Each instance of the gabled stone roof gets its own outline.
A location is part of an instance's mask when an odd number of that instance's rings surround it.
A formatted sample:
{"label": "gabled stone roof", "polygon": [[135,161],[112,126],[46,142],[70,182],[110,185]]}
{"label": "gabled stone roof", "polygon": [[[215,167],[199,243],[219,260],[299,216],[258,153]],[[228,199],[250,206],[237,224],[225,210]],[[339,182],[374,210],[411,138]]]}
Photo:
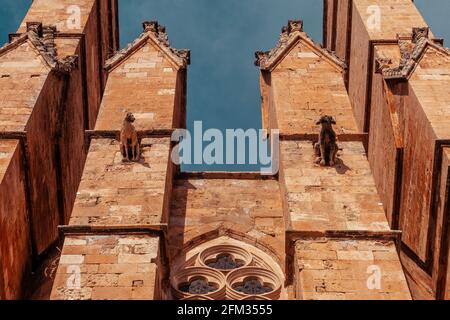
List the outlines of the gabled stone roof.
{"label": "gabled stone roof", "polygon": [[334,53],[323,48],[312,40],[303,30],[303,21],[299,20],[289,20],[287,26],[283,26],[277,46],[269,51],[264,52],[260,51],[255,53],[256,60],[255,65],[260,67],[260,69],[269,71],[274,69],[275,66],[287,55],[291,48],[301,41],[309,47],[316,53],[330,63],[342,71],[347,68],[346,64],[337,57]]}
{"label": "gabled stone roof", "polygon": [[65,57],[61,59],[58,59],[56,46],[54,41],[57,31],[55,26],[43,26],[42,23],[36,22],[29,22],[27,25],[27,31],[16,38],[9,43],[0,48],[0,56],[16,48],[20,45],[27,41],[41,56],[49,69],[58,73],[67,74],[77,67],[78,60],[78,56],[74,55]]}
{"label": "gabled stone roof", "polygon": [[435,41],[429,38],[429,28],[413,28],[411,35],[398,35],[398,42],[401,58],[398,66],[392,66],[392,61],[389,59],[377,59],[376,64],[377,64],[376,71],[382,74],[384,78],[388,80],[395,79],[409,79],[429,46],[444,54],[450,55],[450,51],[439,44]]}
{"label": "gabled stone roof", "polygon": [[174,63],[177,68],[182,69],[186,68],[190,63],[190,51],[186,49],[176,49],[171,47],[165,27],[161,25],[156,21],[152,21],[148,22],[143,22],[143,28],[144,30],[138,38],[131,43],[125,48],[115,53],[115,55],[106,61],[105,68],[107,70],[111,70],[117,66],[141,47],[150,40],[160,48],[160,50],[166,54],[172,63]]}

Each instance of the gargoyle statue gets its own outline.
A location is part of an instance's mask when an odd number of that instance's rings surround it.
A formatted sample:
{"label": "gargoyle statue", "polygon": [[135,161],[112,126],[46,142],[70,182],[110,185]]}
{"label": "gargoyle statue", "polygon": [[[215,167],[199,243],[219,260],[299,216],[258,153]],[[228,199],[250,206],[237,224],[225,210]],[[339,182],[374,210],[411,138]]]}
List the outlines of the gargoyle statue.
{"label": "gargoyle statue", "polygon": [[314,145],[315,152],[316,158],[316,162],[322,166],[330,165],[328,166],[334,166],[336,162],[336,158],[338,150],[337,139],[335,131],[333,129],[332,125],[336,124],[335,119],[331,116],[326,115],[321,117],[319,121],[315,124],[321,125],[321,130],[319,136],[319,142]]}
{"label": "gargoyle statue", "polygon": [[140,157],[140,147],[137,132],[133,124],[136,119],[132,113],[128,112],[123,122],[123,125],[120,133],[120,137],[121,151],[125,161],[139,161]]}

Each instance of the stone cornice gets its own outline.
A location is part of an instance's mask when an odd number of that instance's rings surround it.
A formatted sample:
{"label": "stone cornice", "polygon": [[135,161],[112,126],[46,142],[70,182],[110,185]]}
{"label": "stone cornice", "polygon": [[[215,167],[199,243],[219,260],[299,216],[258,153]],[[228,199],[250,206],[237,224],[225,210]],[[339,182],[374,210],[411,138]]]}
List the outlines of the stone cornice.
{"label": "stone cornice", "polygon": [[179,69],[185,69],[190,63],[190,51],[186,49],[176,49],[171,47],[165,27],[161,25],[157,21],[143,22],[143,31],[138,38],[131,43],[125,48],[115,53],[116,54],[105,62],[105,69],[109,71],[117,66],[144,45],[149,40],[158,46],[160,50],[166,54],[171,62]]}
{"label": "stone cornice", "polygon": [[69,56],[59,59],[57,55],[57,51],[54,39],[57,32],[56,27],[52,26],[43,26],[42,23],[36,22],[29,22],[27,25],[27,32],[23,33],[9,43],[0,48],[0,56],[16,48],[25,42],[28,42],[43,59],[44,62],[49,69],[61,74],[67,74],[77,67],[78,60],[78,56],[75,55]]}
{"label": "stone cornice", "polygon": [[392,62],[388,59],[377,59],[376,64],[377,64],[376,71],[382,74],[385,80],[402,79],[409,79],[429,46],[446,55],[450,55],[450,51],[433,40],[429,38],[429,28],[413,28],[412,33],[408,35],[402,34],[398,34],[398,44],[400,52],[400,61],[398,66],[392,66]]}
{"label": "stone cornice", "polygon": [[255,53],[255,59],[256,57],[255,65],[260,67],[260,69],[269,71],[273,70],[292,48],[294,46],[300,41],[304,43],[316,53],[337,68],[341,72],[347,68],[346,64],[342,61],[332,52],[315,43],[303,30],[303,21],[299,20],[297,21],[293,20],[289,20],[287,26],[283,27],[276,47],[269,51],[265,52],[259,51]]}

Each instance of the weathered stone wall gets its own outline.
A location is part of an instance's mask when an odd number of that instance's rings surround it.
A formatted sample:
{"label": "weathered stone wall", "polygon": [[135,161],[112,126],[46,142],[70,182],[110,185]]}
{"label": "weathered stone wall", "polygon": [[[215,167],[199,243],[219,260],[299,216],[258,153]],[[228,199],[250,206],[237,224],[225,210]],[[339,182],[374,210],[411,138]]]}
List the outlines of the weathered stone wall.
{"label": "weathered stone wall", "polygon": [[349,13],[352,8],[352,0],[324,0],[324,42],[324,46],[330,50],[335,52],[338,57],[344,61],[347,61],[347,43],[349,31]]}
{"label": "weathered stone wall", "polygon": [[[297,290],[304,300],[410,300],[411,297],[396,249],[395,244],[391,241],[326,239],[319,239],[315,240],[301,240],[296,243],[296,257]],[[376,279],[379,275],[379,287]]]}
{"label": "weathered stone wall", "polygon": [[76,39],[57,39],[58,52],[61,57],[68,55],[75,54],[80,57],[79,68],[71,72],[62,89],[61,95],[63,102],[60,104],[55,142],[57,146],[56,154],[60,169],[59,174],[58,186],[61,190],[60,201],[62,202],[61,207],[63,213],[61,223],[66,223],[69,221],[71,212],[73,207],[74,199],[81,177],[86,157],[86,152],[84,134],[84,130],[87,125],[87,112],[88,106],[83,93],[87,89],[84,82],[83,75],[83,66],[85,62],[85,58],[82,53],[84,44]]}
{"label": "weathered stone wall", "polygon": [[62,81],[57,77],[53,76],[48,78],[40,95],[33,109],[33,112],[27,124],[27,132],[28,152],[29,162],[28,166],[31,191],[30,203],[32,208],[32,213],[33,227],[33,238],[36,244],[37,250],[37,254],[41,254],[57,239],[58,235],[57,227],[60,223],[60,209],[58,199],[57,174],[57,166],[55,154],[55,147],[56,145],[54,141],[58,119],[58,110],[60,106],[60,91],[62,88]]}
{"label": "weathered stone wall", "polygon": [[368,64],[370,51],[369,35],[364,27],[364,23],[361,16],[353,14],[352,22],[351,29],[352,27],[351,37],[350,60],[348,63],[348,92],[352,107],[359,131],[363,132],[367,132],[366,121],[366,109],[367,75],[370,69]]}
{"label": "weathered stone wall", "polygon": [[132,112],[136,119],[136,126],[137,130],[168,129],[180,127],[180,115],[182,111],[180,98],[183,86],[180,82],[184,71],[178,69],[165,54],[158,49],[155,43],[150,40],[125,61],[111,71],[109,77],[97,123],[95,127],[96,130],[120,130],[126,111]]}
{"label": "weathered stone wall", "polygon": [[281,202],[279,185],[276,180],[246,179],[244,173],[242,178],[223,177],[209,178],[207,173],[204,177],[196,177],[176,180],[174,185],[171,214],[169,224],[168,241],[172,258],[176,258],[183,249],[196,243],[203,242],[205,237],[209,234],[214,237],[216,233],[227,230],[246,241],[257,244],[270,249],[278,261],[284,261],[284,234],[285,226]]}
{"label": "weathered stone wall", "polygon": [[[402,194],[402,204],[400,216],[401,226],[404,230],[405,242],[421,260],[431,265],[431,286],[434,292],[439,286],[446,286],[438,281],[445,281],[437,277],[438,273],[445,273],[441,268],[449,267],[437,262],[448,255],[448,249],[444,248],[445,252],[441,252],[441,246],[445,245],[445,241],[440,231],[446,224],[445,220],[447,215],[440,215],[438,208],[432,206],[433,201],[439,204],[438,199],[433,199],[433,194],[440,195],[443,204],[445,199],[446,185],[442,183],[448,169],[437,162],[442,152],[441,144],[446,145],[450,135],[448,124],[450,117],[450,112],[447,107],[450,101],[446,88],[450,82],[450,58],[430,48],[425,54],[409,82],[408,93],[404,100],[405,136],[405,161],[403,173],[404,179]],[[417,273],[416,269],[411,271],[412,275]]]}
{"label": "weathered stone wall", "polygon": [[[337,13],[329,12],[326,17],[328,27],[326,33],[327,37],[326,47],[331,50],[336,50],[338,56],[346,61],[349,67],[348,74],[349,83],[348,87],[350,99],[355,112],[355,116],[359,130],[368,132],[369,119],[368,102],[368,79],[372,76],[373,50],[374,44],[396,39],[398,33],[410,33],[413,27],[428,26],[412,1],[408,0],[385,0],[374,2],[370,0],[349,0],[351,4],[347,6],[343,3],[337,6]],[[347,36],[343,37],[343,24],[347,20],[351,24],[346,28]],[[338,33],[333,44],[330,39],[336,27]],[[345,51],[350,53],[349,57],[343,54],[342,43],[348,46]],[[333,6],[333,2],[346,2],[342,1],[327,0],[328,6]],[[379,12],[380,20],[375,16]],[[346,41],[349,36],[351,41]],[[378,20],[380,24],[374,24]],[[352,13],[350,17],[346,14]]]}
{"label": "weathered stone wall", "polygon": [[[404,136],[404,158],[400,226],[404,233],[403,240],[422,260],[426,260],[427,240],[433,178],[433,167],[435,148],[436,135],[430,126],[424,126],[428,121],[420,103],[416,99],[413,92],[405,99],[405,105],[401,117],[403,119],[405,127]],[[416,152],[420,149],[420,153]]]}
{"label": "weathered stone wall", "polygon": [[351,0],[338,0],[337,10],[336,17],[337,19],[335,23],[333,23],[336,27],[336,34],[335,49],[336,55],[344,61],[348,61],[347,43],[348,39],[347,39],[349,24],[348,18],[351,4]]}
{"label": "weathered stone wall", "polygon": [[142,235],[116,235],[98,236],[92,235],[90,236],[71,236],[66,238],[51,296],[51,300],[152,300],[158,298],[158,283],[159,279],[158,264],[160,249],[159,238]]}
{"label": "weathered stone wall", "polygon": [[[448,106],[450,100],[447,91],[450,78],[448,53],[429,47],[426,51],[411,76],[397,84],[393,81],[385,81],[382,76],[377,74],[375,58],[389,58],[393,66],[399,65],[400,56],[397,34],[412,36],[412,27],[423,27],[427,26],[413,2],[404,0],[400,1],[384,0],[376,3],[380,11],[380,25],[374,25],[373,15],[377,9],[370,0],[352,0],[351,30],[350,57],[346,57],[349,67],[349,92],[359,127],[369,132],[368,154],[375,180],[391,225],[397,228],[397,220],[403,232],[402,259],[415,298],[443,298],[446,284],[443,275],[447,273],[447,264],[437,262],[447,259],[448,251],[441,233],[447,215],[437,212],[439,194],[442,199],[446,189],[442,181],[446,168],[441,168],[440,158],[441,146],[449,137],[448,123],[449,119]],[[328,39],[332,28],[336,27],[336,22],[329,13],[326,18],[332,20],[326,33]],[[435,38],[430,30],[429,38]],[[333,45],[326,41],[328,48]]]}
{"label": "weathered stone wall", "polygon": [[277,127],[282,135],[305,134],[313,134],[318,132],[316,123],[322,115],[328,114],[335,116],[337,123],[336,130],[338,134],[356,133],[357,131],[348,96],[345,87],[343,78],[338,66],[321,58],[322,53],[316,49],[314,50],[301,40],[290,50],[288,55],[281,61],[271,73],[270,90],[272,92],[273,106],[269,117],[275,117]]}
{"label": "weathered stone wall", "polygon": [[[269,116],[278,120],[276,124],[281,131],[280,162],[279,180],[286,226],[289,255],[286,265],[293,269],[287,275],[295,287],[295,299],[352,299],[358,294],[360,299],[411,299],[409,291],[394,243],[397,234],[390,230],[364,147],[365,135],[360,134],[362,119],[359,109],[352,109],[345,85],[342,64],[327,53],[310,45],[306,47],[301,41],[293,46],[292,39],[296,34],[286,34],[280,42],[278,50],[268,54],[270,60],[278,62],[268,77],[265,73],[263,79],[262,94],[269,103]],[[315,123],[322,115],[331,115],[336,117],[337,124],[335,128],[340,149],[336,163],[331,167],[324,167],[317,164],[313,145],[321,128]],[[385,278],[384,289],[373,292],[367,286],[367,267],[375,264],[380,267],[379,258],[374,258],[374,252],[390,261],[383,266],[396,279]],[[306,256],[315,261],[311,271],[298,266]],[[338,271],[334,272],[331,266],[335,266]],[[360,51],[364,53],[364,47],[359,47]],[[340,271],[346,274],[341,277]]]}
{"label": "weathered stone wall", "polygon": [[281,151],[283,155],[282,168],[286,186],[290,224],[290,229],[299,231],[354,230],[384,231],[389,230],[382,205],[380,201],[362,143],[358,142],[341,142],[340,146],[344,150],[340,152],[338,164],[334,167],[328,167],[322,168],[314,163],[315,159],[312,143],[305,141],[283,141],[281,145]]}
{"label": "weathered stone wall", "polygon": [[[1,55],[0,61],[2,108],[0,108],[0,131],[7,135],[13,132],[26,132],[26,150],[20,154],[27,159],[28,168],[23,167],[29,177],[30,193],[30,219],[33,235],[23,234],[32,238],[36,254],[42,254],[58,237],[57,226],[67,221],[72,207],[85,159],[84,140],[84,129],[88,128],[88,114],[94,122],[96,118],[102,89],[100,74],[104,74],[103,64],[107,54],[99,55],[100,50],[106,51],[105,46],[115,47],[118,38],[114,33],[106,42],[102,42],[101,32],[97,32],[99,27],[106,32],[112,28],[111,23],[117,23],[113,14],[100,18],[99,6],[110,7],[117,13],[115,1],[103,0],[78,1],[76,5],[80,10],[80,25],[75,26],[70,19],[76,11],[69,10],[73,2],[63,1],[58,3],[36,0],[32,4],[17,33],[26,32],[28,22],[40,22],[47,26],[55,24],[58,32],[54,40],[59,60],[73,54],[78,55],[78,66],[67,78],[52,71],[46,66],[38,52],[25,42]],[[20,219],[21,211],[20,205],[17,209],[11,208],[9,214]],[[27,246],[22,254],[27,257],[31,257],[31,248]],[[25,176],[25,171],[16,177]],[[19,268],[17,277],[22,277]],[[17,264],[24,264],[19,258]],[[12,39],[18,39],[17,34]],[[20,291],[18,287],[12,290]]]}
{"label": "weathered stone wall", "polygon": [[[403,139],[400,133],[400,124],[397,122],[399,117],[394,94],[393,89],[388,87],[381,75],[376,73],[373,77],[371,93],[372,106],[371,110],[369,140],[371,142],[368,147],[368,157],[375,180],[376,186],[384,207],[389,224],[394,229],[398,229],[399,201],[397,198],[400,194],[401,185],[398,185],[398,173],[399,167],[402,163],[403,153]],[[377,57],[384,57],[391,54],[395,46],[377,46],[376,51]]]}
{"label": "weathered stone wall", "polygon": [[23,151],[18,140],[0,140],[0,252],[0,300],[11,299],[17,299],[21,297],[23,290],[22,281],[25,275],[30,269],[31,244],[30,239],[30,222],[28,218],[28,213],[26,201],[26,189],[23,165]]}
{"label": "weathered stone wall", "polygon": [[[33,2],[28,12],[19,28],[18,32],[25,32],[27,22],[41,22],[45,25],[52,25],[56,26],[58,31],[63,33],[70,34],[69,38],[75,38],[79,39],[82,33],[84,34],[84,53],[79,55],[86,58],[86,83],[90,84],[86,87],[88,99],[89,111],[89,127],[93,128],[97,117],[102,94],[106,80],[106,74],[103,69],[104,61],[106,60],[109,49],[116,50],[118,41],[116,33],[112,32],[113,26],[110,24],[116,24],[116,18],[108,13],[107,8],[115,8],[116,5],[114,0],[82,0],[75,3],[72,1],[64,0],[55,5],[54,3],[43,0],[38,0]],[[79,9],[79,21],[76,14]],[[113,10],[117,13],[117,8]]]}
{"label": "weathered stone wall", "polygon": [[442,160],[440,181],[436,220],[436,236],[434,240],[434,248],[437,248],[436,257],[433,262],[433,272],[432,277],[436,285],[436,289],[437,295],[442,295],[442,298],[447,300],[450,299],[449,292],[449,277],[450,273],[449,262],[449,231],[448,227],[449,223],[450,214],[450,147],[444,147],[442,150]]}
{"label": "weathered stone wall", "polygon": [[143,139],[142,144],[142,163],[126,163],[122,162],[123,157],[120,151],[119,141],[111,139],[95,139],[91,143],[85,168],[70,221],[70,225],[95,226],[159,226],[163,219],[163,212],[165,192],[168,188],[166,184],[166,174],[169,163],[170,149],[170,137],[161,139]]}
{"label": "weathered stone wall", "polygon": [[435,266],[435,270],[439,270],[440,273],[437,274],[438,280],[438,292],[440,292],[445,300],[450,300],[450,257],[449,252],[450,248],[449,241],[450,240],[448,227],[450,214],[450,147],[443,148],[443,158],[441,184],[439,199],[438,216],[438,229],[436,239],[436,241],[441,241],[441,258],[439,260],[435,259],[435,264],[440,264],[439,268]]}
{"label": "weathered stone wall", "polygon": [[[164,297],[168,294],[162,287],[161,281],[167,278],[167,266],[162,265],[165,261],[166,251],[160,252],[159,238],[167,231],[175,167],[170,159],[172,146],[169,134],[172,129],[185,125],[185,94],[186,68],[174,63],[171,49],[162,46],[149,30],[145,29],[144,33],[126,50],[120,52],[106,64],[108,79],[99,114],[91,140],[87,158],[70,221],[63,229],[66,239],[51,299],[156,299]],[[135,127],[139,134],[141,156],[138,162],[124,162],[120,149],[119,134],[126,112],[132,112],[136,118]],[[71,288],[68,280],[67,266],[71,264],[80,265],[82,272],[82,282],[79,288]],[[135,236],[149,233],[153,236]],[[95,233],[104,234],[108,236],[95,235]]]}

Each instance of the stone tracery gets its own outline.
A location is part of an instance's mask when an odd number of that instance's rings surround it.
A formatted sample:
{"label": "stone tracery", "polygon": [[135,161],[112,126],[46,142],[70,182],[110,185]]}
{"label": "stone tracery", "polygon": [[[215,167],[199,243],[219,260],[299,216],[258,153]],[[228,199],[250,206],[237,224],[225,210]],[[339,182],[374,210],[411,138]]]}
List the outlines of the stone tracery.
{"label": "stone tracery", "polygon": [[275,300],[280,299],[282,286],[282,282],[274,265],[266,256],[258,255],[258,250],[252,250],[233,244],[222,244],[198,249],[189,259],[189,254],[184,256],[186,262],[182,264],[172,272],[171,283],[172,291],[175,298],[185,300]]}

